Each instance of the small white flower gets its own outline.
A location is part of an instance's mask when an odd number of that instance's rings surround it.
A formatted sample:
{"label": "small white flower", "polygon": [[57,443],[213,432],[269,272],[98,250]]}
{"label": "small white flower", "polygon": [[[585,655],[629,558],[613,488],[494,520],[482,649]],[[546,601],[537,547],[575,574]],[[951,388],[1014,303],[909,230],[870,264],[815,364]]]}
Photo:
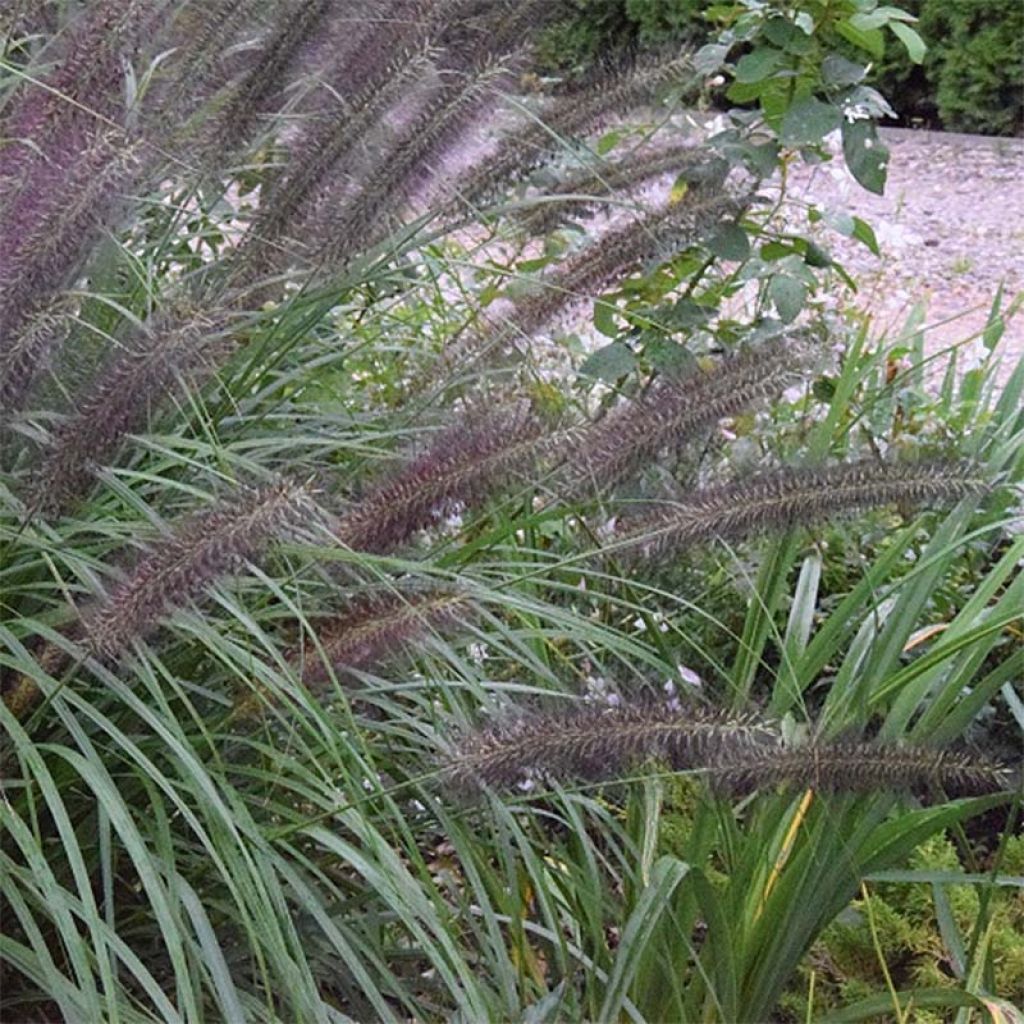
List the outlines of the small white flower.
{"label": "small white flower", "polygon": [[702,681],[699,675],[684,665],[678,663],[677,670],[682,682],[689,686],[698,688],[702,686]]}
{"label": "small white flower", "polygon": [[845,120],[851,124],[857,121],[864,120],[871,120],[872,116],[871,112],[864,104],[849,104],[844,108],[843,113]]}

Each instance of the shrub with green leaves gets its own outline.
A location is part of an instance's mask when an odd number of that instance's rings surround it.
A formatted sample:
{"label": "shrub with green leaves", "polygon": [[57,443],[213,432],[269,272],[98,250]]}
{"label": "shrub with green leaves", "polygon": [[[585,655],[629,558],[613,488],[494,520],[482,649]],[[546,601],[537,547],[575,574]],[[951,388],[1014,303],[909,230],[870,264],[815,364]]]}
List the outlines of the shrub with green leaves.
{"label": "shrub with green leaves", "polygon": [[[883,94],[903,124],[925,124],[954,131],[1010,136],[1019,134],[1024,120],[1024,92],[1019,79],[1024,55],[1024,11],[1015,0],[906,0],[897,8],[911,19],[899,21],[901,39],[886,39],[875,31],[898,9],[872,0],[857,3],[859,27],[847,33],[839,51],[843,58],[858,62],[868,40],[873,61],[865,82]],[[739,11],[772,11],[771,7],[753,3],[694,4],[689,0],[575,0],[564,17],[545,31],[537,57],[545,69],[585,74],[609,52],[716,42],[718,18],[734,19]],[[814,21],[824,12],[843,8],[810,0],[791,9]],[[781,6],[773,11],[782,18]]]}
{"label": "shrub with green leaves", "polygon": [[[460,0],[122,0],[84,5],[5,3],[0,89],[0,764],[0,1003],[4,1019],[93,1021],[760,1020],[776,1011],[820,936],[877,873],[901,869],[924,840],[987,820],[996,852],[957,882],[980,890],[959,986],[867,995],[844,1019],[871,1015],[880,999],[977,1009],[993,1000],[988,890],[999,884],[1019,801],[1017,724],[1024,541],[1014,529],[1024,468],[1023,365],[997,390],[994,355],[1005,311],[994,303],[982,368],[946,381],[940,425],[957,422],[957,444],[900,404],[918,382],[920,360],[898,381],[867,334],[812,315],[834,268],[826,252],[776,228],[760,174],[820,144],[816,129],[793,139],[779,129],[810,95],[842,101],[807,59],[809,89],[712,138],[650,154],[654,125],[631,123],[639,108],[665,117],[699,76],[688,54],[612,69],[584,85],[531,96],[529,37],[551,5]],[[685,833],[663,842],[665,773],[695,779]],[[638,167],[674,178],[666,202],[633,194]],[[565,336],[570,316],[589,304],[600,348]],[[619,210],[603,230],[594,210]]]}

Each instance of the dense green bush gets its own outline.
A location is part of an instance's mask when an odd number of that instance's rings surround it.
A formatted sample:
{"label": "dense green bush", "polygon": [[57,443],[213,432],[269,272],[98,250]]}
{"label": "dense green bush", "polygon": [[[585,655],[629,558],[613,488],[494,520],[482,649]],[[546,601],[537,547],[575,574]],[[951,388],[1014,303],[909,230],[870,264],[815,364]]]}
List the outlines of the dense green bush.
{"label": "dense green bush", "polygon": [[[922,63],[914,62],[904,47],[892,39],[877,57],[867,81],[885,95],[904,125],[922,124],[957,131],[1009,136],[1021,133],[1024,124],[1024,6],[1015,0],[909,0],[901,6],[920,20],[916,27],[929,48]],[[540,58],[545,69],[562,73],[584,70],[600,56],[645,48],[704,43],[715,35],[715,10],[692,0],[575,0],[571,13],[551,27],[541,45]]]}
{"label": "dense green bush", "polygon": [[1024,128],[1024,6],[1014,0],[917,0],[904,6],[920,18],[918,28],[929,47],[921,70],[916,68],[898,48],[890,48],[885,63],[879,68],[878,87],[891,98],[895,109],[908,121],[918,118],[930,121],[932,109],[940,124],[947,130],[999,135],[1018,135]]}

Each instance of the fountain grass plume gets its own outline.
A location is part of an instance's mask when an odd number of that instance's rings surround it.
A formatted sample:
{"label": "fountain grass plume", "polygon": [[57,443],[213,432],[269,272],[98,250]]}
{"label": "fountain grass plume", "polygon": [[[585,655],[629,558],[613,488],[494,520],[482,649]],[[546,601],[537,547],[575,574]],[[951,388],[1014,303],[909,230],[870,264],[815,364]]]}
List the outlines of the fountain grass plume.
{"label": "fountain grass plume", "polygon": [[516,300],[509,314],[472,332],[449,351],[442,359],[443,366],[448,369],[523,338],[531,338],[579,302],[594,299],[612,282],[641,269],[646,262],[666,258],[697,242],[716,225],[740,216],[750,203],[751,196],[728,191],[694,188],[679,201],[650,212],[638,220],[628,222],[595,239],[563,262],[539,281],[537,290]]}
{"label": "fountain grass plume", "polygon": [[689,141],[647,152],[634,152],[612,162],[599,161],[595,166],[574,169],[552,186],[541,189],[542,200],[516,217],[523,230],[531,234],[545,234],[570,218],[585,215],[601,205],[614,193],[629,192],[667,174],[675,174],[691,185],[722,184],[728,166],[724,160],[708,154],[706,150]]}
{"label": "fountain grass plume", "polygon": [[284,172],[268,187],[258,215],[235,260],[246,280],[261,276],[268,270],[277,269],[296,251],[287,243],[294,238],[307,239],[316,235],[325,209],[338,202],[333,186],[347,184],[365,159],[365,146],[389,110],[396,105],[414,84],[425,77],[429,66],[426,50],[403,53],[379,83],[327,116],[316,117],[290,148],[290,159]]}
{"label": "fountain grass plume", "polygon": [[521,321],[516,325],[531,333],[551,320],[553,315],[572,301],[596,297],[612,281],[641,269],[645,262],[663,259],[696,242],[714,226],[740,216],[749,205],[750,196],[731,193],[727,190],[693,189],[683,199],[653,211],[598,238],[562,264],[544,280],[544,292],[521,303]]}
{"label": "fountain grass plume", "polygon": [[441,768],[446,785],[458,792],[473,793],[485,787],[500,791],[533,784],[538,776],[563,781],[582,780],[592,782],[614,780],[650,761],[664,762],[676,771],[700,769],[724,759],[778,750],[781,741],[775,728],[754,716],[730,714],[690,706],[673,707],[663,702],[637,701],[615,707],[579,704],[565,711],[541,712],[505,719],[489,727],[468,732],[454,740]]}
{"label": "fountain grass plume", "polygon": [[83,610],[79,623],[82,646],[92,655],[107,659],[115,658],[135,640],[149,635],[166,615],[196,599],[225,576],[239,571],[246,563],[261,556],[270,543],[318,522],[319,514],[307,486],[288,482],[241,490],[211,508],[184,519],[167,537],[154,543],[150,549],[110,591],[106,598]]}
{"label": "fountain grass plume", "polygon": [[645,66],[637,66],[626,72],[603,76],[578,93],[553,97],[541,114],[540,123],[532,121],[513,131],[500,142],[497,151],[483,163],[470,169],[453,184],[451,193],[473,209],[497,196],[513,181],[547,161],[564,147],[566,140],[581,138],[596,130],[613,114],[627,112],[653,100],[658,91],[670,83],[688,78],[692,72],[692,61],[686,55]]}
{"label": "fountain grass plume", "polygon": [[614,707],[579,705],[562,712],[541,712],[502,720],[493,725],[464,733],[453,741],[442,765],[442,778],[453,791],[471,795],[487,787],[497,791],[532,787],[537,780],[601,782],[617,780],[646,764],[661,764],[674,771],[701,771],[718,794],[734,797],[781,788],[833,793],[902,790],[925,794],[936,789],[961,797],[1008,791],[1021,785],[1020,772],[999,763],[964,752],[872,742],[815,742],[787,747],[775,725],[754,715],[737,715],[691,707],[636,701]]}
{"label": "fountain grass plume", "polygon": [[371,165],[359,177],[358,186],[349,199],[334,210],[325,209],[322,222],[317,225],[316,245],[322,260],[329,267],[345,267],[354,254],[376,245],[391,231],[392,223],[416,192],[423,191],[433,181],[446,154],[452,151],[473,128],[475,120],[484,106],[492,101],[494,89],[507,79],[510,70],[501,61],[488,63],[467,73],[439,70],[440,84],[418,112],[398,133],[393,145],[382,145]]}
{"label": "fountain grass plume", "polygon": [[21,324],[12,329],[6,340],[6,347],[0,351],[0,424],[24,407],[36,378],[48,362],[50,353],[56,350],[66,337],[72,311],[72,303],[63,296],[43,303],[31,312],[23,315]]}
{"label": "fountain grass plume", "polygon": [[698,490],[685,499],[674,501],[647,513],[622,517],[612,541],[617,554],[648,560],[714,541],[739,542],[753,535],[781,531],[794,526],[811,525],[860,511],[895,504],[902,508],[952,503],[962,498],[985,493],[992,484],[974,465],[954,462],[908,462],[868,460],[834,466],[784,469]]}
{"label": "fountain grass plume", "polygon": [[310,646],[303,651],[292,651],[288,659],[298,667],[304,682],[310,687],[320,687],[329,682],[332,673],[347,681],[353,671],[370,670],[405,653],[431,634],[452,632],[465,624],[472,614],[467,594],[455,589],[413,588],[399,584],[399,588],[357,597],[340,613],[324,621],[317,629],[320,651]]}
{"label": "fountain grass plume", "polygon": [[147,119],[147,133],[150,137],[171,134],[176,144],[187,143],[194,127],[186,121],[222,89],[228,88],[232,77],[231,45],[260,21],[259,0],[193,0],[183,4],[169,26],[170,42],[175,44],[177,57],[170,60],[171,73],[168,81],[156,85],[156,99],[144,112]]}
{"label": "fountain grass plume", "polygon": [[90,489],[96,468],[115,456],[126,434],[143,427],[149,414],[163,403],[180,379],[197,383],[219,365],[229,341],[223,333],[227,315],[216,310],[205,314],[188,306],[177,309],[169,308],[108,358],[78,398],[76,409],[55,431],[50,445],[32,476],[27,502],[30,509],[51,519],[64,513]]}
{"label": "fountain grass plume", "polygon": [[535,464],[543,434],[542,424],[526,403],[490,412],[472,409],[455,424],[442,432],[419,454],[412,457],[404,467],[383,480],[340,516],[336,529],[337,539],[351,549],[379,553],[394,550],[418,531],[433,525],[450,512],[480,505],[499,489],[527,473]]}
{"label": "fountain grass plume", "polygon": [[1007,791],[1019,786],[1019,773],[1003,764],[965,752],[916,746],[887,745],[877,742],[818,742],[767,751],[747,751],[738,757],[726,757],[710,767],[708,777],[715,791],[735,796],[773,789],[777,787],[831,793],[893,791],[910,791],[925,797],[936,790],[951,796],[975,796]]}
{"label": "fountain grass plume", "polygon": [[554,487],[567,501],[581,498],[594,491],[610,487],[638,474],[665,446],[683,444],[705,434],[721,419],[777,397],[791,384],[801,379],[812,354],[802,337],[777,339],[723,360],[710,369],[663,377],[644,395],[611,411],[602,421],[577,432]]}
{"label": "fountain grass plume", "polygon": [[218,111],[208,119],[196,144],[201,164],[211,170],[222,165],[225,153],[233,153],[246,144],[252,136],[272,97],[282,89],[301,49],[322,27],[333,6],[333,0],[289,0],[276,6],[274,19],[256,59],[234,86]]}
{"label": "fountain grass plume", "polygon": [[7,210],[2,229],[6,236],[4,265],[0,272],[0,334],[17,336],[29,320],[78,275],[103,231],[116,217],[125,200],[125,194],[139,179],[142,165],[140,143],[130,143],[121,132],[114,130],[97,135],[87,150],[77,154],[57,192],[45,192],[45,181],[25,189],[14,208]]}

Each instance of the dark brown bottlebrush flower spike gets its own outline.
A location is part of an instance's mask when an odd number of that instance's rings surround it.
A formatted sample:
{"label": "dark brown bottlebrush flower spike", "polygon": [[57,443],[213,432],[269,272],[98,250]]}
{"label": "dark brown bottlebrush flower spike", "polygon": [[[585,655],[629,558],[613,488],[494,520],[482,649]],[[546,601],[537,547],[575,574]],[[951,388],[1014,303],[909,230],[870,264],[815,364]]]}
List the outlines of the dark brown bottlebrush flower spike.
{"label": "dark brown bottlebrush flower spike", "polygon": [[259,0],[192,0],[181,5],[169,28],[169,43],[173,44],[175,52],[169,63],[172,70],[168,80],[155,84],[156,99],[143,112],[146,123],[145,133],[150,137],[170,136],[177,142],[188,137],[191,127],[185,123],[190,115],[230,81],[232,44],[259,23]]}
{"label": "dark brown bottlebrush flower spike", "polygon": [[640,219],[616,228],[597,239],[563,262],[540,282],[541,290],[518,300],[507,317],[474,333],[445,355],[445,365],[451,367],[479,355],[495,351],[503,344],[533,336],[578,302],[596,297],[613,281],[641,269],[645,262],[667,257],[696,242],[716,224],[739,217],[750,203],[751,196],[730,194],[727,190],[711,192],[696,187],[682,201],[651,212]]}
{"label": "dark brown bottlebrush flower spike", "polygon": [[541,123],[531,122],[505,138],[494,155],[455,182],[452,193],[472,205],[478,205],[497,194],[512,181],[545,162],[565,146],[565,139],[577,138],[594,130],[606,119],[615,113],[633,110],[652,99],[659,90],[671,82],[684,80],[693,70],[689,57],[677,57],[660,63],[632,69],[619,75],[601,77],[578,94],[556,97],[541,116]]}
{"label": "dark brown bottlebrush flower spike", "polygon": [[734,543],[755,534],[783,530],[796,525],[809,525],[858,511],[892,504],[919,506],[950,503],[967,496],[984,493],[991,485],[978,470],[967,464],[934,462],[914,463],[865,461],[822,468],[789,469],[698,490],[687,499],[675,501],[653,512],[625,517],[619,522],[614,544],[629,554],[648,559],[719,539]]}
{"label": "dark brown bottlebrush flower spike", "polygon": [[342,613],[330,619],[317,630],[322,653],[311,646],[301,653],[293,651],[289,659],[301,667],[302,680],[309,686],[321,686],[330,680],[330,670],[343,679],[350,671],[371,669],[407,651],[411,645],[433,633],[450,631],[465,623],[472,613],[467,595],[454,590],[405,590],[364,597],[356,600]]}
{"label": "dark brown bottlebrush flower spike", "polygon": [[456,425],[444,431],[422,453],[376,487],[341,516],[336,528],[337,539],[352,549],[380,553],[395,549],[419,530],[434,524],[442,513],[461,506],[478,507],[495,491],[519,476],[535,462],[543,432],[542,424],[525,403],[492,413],[470,412]]}
{"label": "dark brown bottlebrush flower spike", "polygon": [[808,355],[793,341],[777,340],[720,362],[713,370],[697,371],[674,378],[662,378],[647,395],[614,410],[598,423],[580,432],[566,457],[560,483],[554,486],[568,499],[578,498],[592,489],[611,486],[640,471],[665,445],[688,441],[710,429],[721,418],[732,415],[759,402],[775,398],[800,376]]}
{"label": "dark brown bottlebrush flower spike", "polygon": [[329,267],[345,266],[353,255],[380,242],[392,228],[388,218],[398,215],[414,194],[432,180],[444,155],[455,148],[474,122],[484,104],[491,102],[492,90],[508,77],[508,69],[498,63],[492,63],[466,74],[442,71],[440,85],[426,101],[421,109],[399,132],[393,146],[382,146],[371,169],[360,176],[360,186],[349,201],[341,203],[335,210],[324,209],[322,223],[317,225],[318,249],[322,260]]}
{"label": "dark brown bottlebrush flower spike", "polygon": [[29,321],[51,301],[54,294],[68,285],[83,265],[103,229],[115,216],[126,190],[136,181],[141,169],[139,144],[129,144],[121,132],[111,131],[94,137],[86,150],[73,154],[73,163],[55,192],[44,187],[45,175],[23,189],[3,215],[3,263],[0,269],[0,335],[16,335],[26,328]]}
{"label": "dark brown bottlebrush flower spike", "polygon": [[581,779],[593,782],[616,779],[649,760],[664,761],[676,771],[702,769],[727,757],[736,759],[777,750],[781,742],[775,729],[752,716],[732,715],[691,707],[675,708],[652,702],[611,708],[582,705],[560,713],[540,713],[464,735],[455,742],[443,769],[444,780],[457,791],[474,792],[484,786],[500,790],[526,783],[538,775],[564,780]]}
{"label": "dark brown bottlebrush flower spike", "polygon": [[927,795],[928,791],[937,789],[954,796],[982,795],[1012,789],[1015,773],[1007,766],[963,752],[919,747],[886,746],[876,742],[834,742],[812,744],[768,751],[749,751],[738,757],[727,756],[709,768],[709,778],[714,788],[725,793],[740,795],[778,787],[815,790],[821,792],[867,792],[891,790],[905,790]]}
{"label": "dark brown bottlebrush flower spike", "polygon": [[137,337],[107,359],[79,401],[77,411],[55,431],[53,444],[34,474],[26,504],[34,511],[51,518],[63,513],[90,488],[95,467],[114,455],[126,434],[144,425],[151,408],[164,400],[175,381],[182,376],[200,374],[205,367],[217,365],[217,352],[222,343],[223,314],[198,315],[194,310],[184,309],[159,315],[144,335]]}
{"label": "dark brown bottlebrush flower spike", "polygon": [[265,191],[259,213],[236,258],[245,278],[252,279],[281,266],[294,251],[287,241],[293,238],[305,241],[319,234],[318,220],[324,209],[337,202],[332,186],[347,181],[356,173],[367,142],[386,114],[417,81],[425,77],[429,66],[425,52],[409,52],[402,55],[383,80],[366,93],[331,111],[331,116],[315,117],[291,147],[287,168]]}
{"label": "dark brown bottlebrush flower spike", "polygon": [[636,189],[666,174],[680,175],[691,185],[721,184],[728,169],[727,163],[687,140],[652,152],[634,153],[613,162],[599,162],[597,166],[578,169],[561,178],[555,186],[540,190],[544,198],[517,218],[524,229],[531,233],[545,233],[569,217],[582,215],[604,202],[603,197]]}
{"label": "dark brown bottlebrush flower spike", "polygon": [[284,483],[248,490],[186,519],[136,563],[103,600],[82,612],[80,627],[83,645],[95,656],[113,659],[136,639],[141,639],[151,632],[166,615],[198,597],[225,576],[240,570],[245,563],[261,555],[269,544],[318,521],[318,512],[306,486]]}
{"label": "dark brown bottlebrush flower spike", "polygon": [[223,153],[232,153],[249,140],[270,97],[287,81],[289,70],[304,45],[320,28],[331,9],[334,0],[286,0],[275,6],[275,19],[255,62],[244,75],[220,110],[207,123],[199,146],[202,164],[223,160]]}
{"label": "dark brown bottlebrush flower spike", "polygon": [[6,338],[6,348],[0,352],[0,422],[22,409],[40,369],[46,365],[50,353],[56,349],[66,335],[72,306],[66,299],[58,298],[45,303],[26,319],[20,329],[11,329]]}

